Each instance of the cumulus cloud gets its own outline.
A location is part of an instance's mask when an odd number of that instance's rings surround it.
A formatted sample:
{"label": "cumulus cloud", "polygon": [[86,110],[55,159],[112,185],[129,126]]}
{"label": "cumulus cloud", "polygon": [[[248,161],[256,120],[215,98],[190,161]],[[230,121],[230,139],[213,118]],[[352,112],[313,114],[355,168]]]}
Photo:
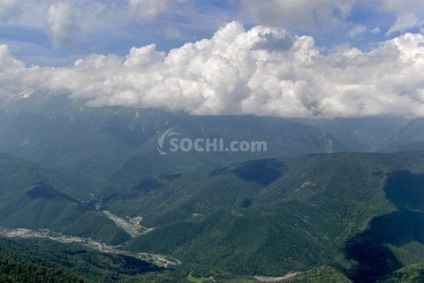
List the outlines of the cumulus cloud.
{"label": "cumulus cloud", "polygon": [[2,83],[2,88],[11,91],[18,90],[23,86],[16,79],[19,75],[19,71],[25,70],[25,66],[23,62],[15,59],[11,56],[9,49],[7,45],[0,45],[0,80]]}
{"label": "cumulus cloud", "polygon": [[233,22],[222,27],[210,38],[186,44],[167,53],[157,51],[155,45],[132,48],[126,57],[108,56],[94,54],[76,61],[72,67],[52,68],[34,66],[28,67],[10,55],[5,45],[0,47],[0,82],[4,88],[33,87],[54,94],[64,94],[76,99],[84,99],[89,106],[99,107],[109,105],[157,108],[175,111],[183,111],[193,114],[250,114],[289,117],[330,116],[358,116],[383,115],[424,116],[424,36],[420,34],[406,34],[384,42],[366,52],[350,46],[341,46],[323,55],[316,46],[312,37],[293,34],[283,29],[260,26],[247,30],[239,23]]}
{"label": "cumulus cloud", "polygon": [[0,0],[0,20],[6,22],[14,18],[20,14],[21,14],[21,8],[18,1],[16,0]]}
{"label": "cumulus cloud", "polygon": [[55,3],[49,6],[48,11],[47,9],[46,19],[48,31],[51,36],[53,41],[53,45],[56,47],[73,43],[74,38],[77,33],[80,29],[80,24],[75,12],[72,6],[67,2],[58,2],[60,3]]}
{"label": "cumulus cloud", "polygon": [[241,0],[241,5],[242,9],[261,23],[272,25],[276,25],[280,24],[288,28],[302,28],[330,27],[343,22],[350,14],[352,8],[356,1],[357,0],[320,0],[316,1],[302,0],[292,1],[294,0],[270,0],[266,1],[248,0]]}

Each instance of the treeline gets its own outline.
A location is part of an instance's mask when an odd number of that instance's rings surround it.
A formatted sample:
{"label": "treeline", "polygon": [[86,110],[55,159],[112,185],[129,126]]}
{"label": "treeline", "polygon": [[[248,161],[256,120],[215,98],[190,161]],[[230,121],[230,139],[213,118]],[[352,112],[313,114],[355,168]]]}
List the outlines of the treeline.
{"label": "treeline", "polygon": [[9,240],[0,239],[0,282],[5,283],[11,282],[27,283],[25,282],[32,283],[42,282],[49,283],[71,283],[76,282],[80,283],[85,282],[82,278],[65,270],[43,259],[40,255],[35,255],[34,251],[22,249],[22,247]]}
{"label": "treeline", "polygon": [[76,244],[62,244],[48,240],[38,239],[33,239],[29,240],[17,239],[12,240],[8,239],[0,238],[0,283],[5,282],[17,282],[22,283],[43,282],[111,282],[137,282],[140,275],[147,273],[155,274],[160,272],[162,269],[140,260],[127,256],[109,254],[103,253],[86,248]]}
{"label": "treeline", "polygon": [[76,282],[81,283],[85,281],[77,276],[67,272],[61,269],[55,268],[49,268],[32,264],[25,261],[26,260],[17,261],[13,261],[5,259],[0,259],[0,282],[5,283],[20,282],[36,283],[40,282],[47,283],[72,283]]}

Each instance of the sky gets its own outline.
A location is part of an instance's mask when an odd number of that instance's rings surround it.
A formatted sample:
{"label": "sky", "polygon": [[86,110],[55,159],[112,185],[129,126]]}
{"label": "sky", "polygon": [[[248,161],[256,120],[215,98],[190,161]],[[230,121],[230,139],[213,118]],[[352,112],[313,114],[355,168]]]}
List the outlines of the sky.
{"label": "sky", "polygon": [[221,0],[4,0],[0,0],[0,96],[16,95],[28,88],[39,90],[51,95],[64,95],[85,101],[86,105],[94,107],[117,106],[163,109],[198,115],[248,114],[287,117],[350,117],[385,116],[424,117],[424,0]]}

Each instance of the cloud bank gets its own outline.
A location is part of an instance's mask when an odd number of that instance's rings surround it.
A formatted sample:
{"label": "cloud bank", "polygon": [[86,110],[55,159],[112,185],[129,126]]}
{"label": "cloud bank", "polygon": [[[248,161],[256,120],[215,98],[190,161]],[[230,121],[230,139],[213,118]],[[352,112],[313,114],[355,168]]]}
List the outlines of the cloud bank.
{"label": "cloud bank", "polygon": [[115,105],[130,107],[144,107],[186,112],[192,114],[248,114],[286,117],[400,115],[405,116],[424,116],[424,35],[408,33],[381,43],[367,52],[348,46],[342,46],[324,54],[315,46],[313,37],[293,34],[283,29],[260,26],[247,30],[239,22],[232,22],[222,27],[210,38],[186,44],[167,53],[157,51],[154,44],[132,49],[126,57],[94,54],[76,61],[73,66],[56,68],[34,66],[28,67],[11,55],[6,45],[0,45],[0,82],[3,88],[12,91],[30,87],[42,90],[53,95],[67,95],[72,98],[85,100],[88,106],[98,107]]}

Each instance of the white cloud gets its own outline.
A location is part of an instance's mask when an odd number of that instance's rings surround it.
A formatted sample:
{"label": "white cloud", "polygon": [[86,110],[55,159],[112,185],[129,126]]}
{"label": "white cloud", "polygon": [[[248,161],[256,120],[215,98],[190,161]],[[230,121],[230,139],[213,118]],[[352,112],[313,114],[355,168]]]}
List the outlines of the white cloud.
{"label": "white cloud", "polygon": [[405,0],[401,1],[395,0],[385,0],[382,6],[382,10],[393,14],[396,16],[396,20],[394,24],[388,29],[387,35],[397,32],[402,32],[412,28],[418,27],[422,27],[424,24],[424,2],[421,0]]}
{"label": "white cloud", "polygon": [[25,67],[23,63],[10,56],[6,46],[0,46],[0,84],[7,90],[30,87],[37,88],[53,94],[65,94],[77,99],[86,100],[89,106],[117,105],[135,107],[150,107],[199,114],[248,114],[282,116],[353,116],[386,115],[424,116],[424,36],[420,34],[406,34],[384,42],[367,52],[348,46],[341,46],[326,54],[321,54],[310,36],[298,36],[281,29],[258,26],[246,31],[241,24],[234,22],[221,27],[212,38],[190,43],[166,53],[157,51],[154,45],[131,49],[130,53],[124,58],[113,55],[104,56],[94,54],[76,61],[73,67],[54,68],[40,67]]}
{"label": "white cloud", "polygon": [[367,31],[367,30],[366,26],[362,25],[355,25],[349,30],[348,35],[348,36],[352,38],[363,33]]}
{"label": "white cloud", "polygon": [[19,2],[16,0],[0,0],[0,20],[6,22],[12,19],[21,14],[21,8]]}
{"label": "white cloud", "polygon": [[48,8],[46,18],[48,30],[53,40],[53,45],[56,47],[73,43],[75,35],[80,29],[80,25],[79,20],[76,15],[72,6],[67,2],[62,2],[58,3],[54,3]]}
{"label": "white cloud", "polygon": [[[2,46],[0,43],[0,66],[1,66],[0,70],[2,71],[0,74],[3,75],[7,72],[10,72],[11,74],[18,75],[17,71],[18,72],[25,69],[25,65],[24,63],[20,61],[15,59],[10,53],[8,46],[3,44]],[[13,80],[10,80],[10,85],[14,84]],[[12,79],[14,78],[13,76]]]}
{"label": "white cloud", "polygon": [[25,70],[25,65],[21,62],[13,58],[10,53],[7,45],[0,45],[0,79],[3,89],[11,91],[19,90],[22,86],[17,78],[19,76],[19,72]]}
{"label": "white cloud", "polygon": [[349,31],[347,32],[348,37],[352,38],[356,37],[365,33],[375,34],[380,33],[380,28],[378,27],[376,27],[372,29],[367,28],[365,25],[357,24],[355,25],[353,25]]}
{"label": "white cloud", "polygon": [[169,6],[171,2],[168,0],[153,0],[155,1],[147,0],[129,0],[129,11],[131,16],[136,19],[144,21],[148,21],[153,19],[162,13],[167,11]]}
{"label": "white cloud", "polygon": [[396,22],[390,27],[387,33],[387,35],[389,35],[396,32],[403,32],[411,28],[418,27],[422,26],[424,23],[424,19],[417,16],[413,14],[406,14],[404,15],[400,15],[396,18]]}
{"label": "white cloud", "polygon": [[356,1],[357,0],[319,0],[315,1],[303,0],[270,0],[266,1],[248,0],[241,0],[241,5],[242,9],[255,18],[258,22],[271,25],[282,25],[287,28],[303,28],[331,27],[343,23],[346,18],[350,15],[352,8]]}

